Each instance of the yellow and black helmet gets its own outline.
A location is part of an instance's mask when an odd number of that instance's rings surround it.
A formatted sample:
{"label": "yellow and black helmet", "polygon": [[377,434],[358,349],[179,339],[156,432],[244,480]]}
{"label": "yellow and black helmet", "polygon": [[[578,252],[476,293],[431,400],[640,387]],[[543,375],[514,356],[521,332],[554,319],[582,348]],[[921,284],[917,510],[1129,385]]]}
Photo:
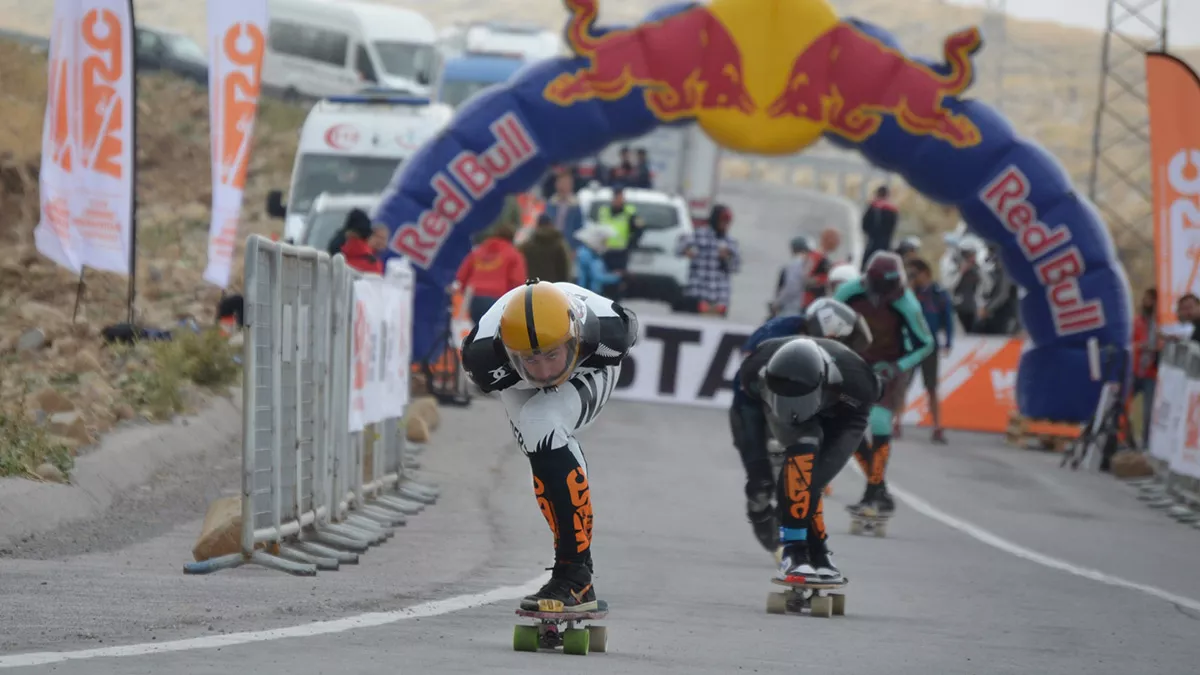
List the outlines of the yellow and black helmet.
{"label": "yellow and black helmet", "polygon": [[539,389],[561,385],[574,373],[579,359],[585,309],[582,302],[574,299],[564,291],[550,282],[530,281],[509,299],[500,319],[499,337],[515,370],[527,383]]}

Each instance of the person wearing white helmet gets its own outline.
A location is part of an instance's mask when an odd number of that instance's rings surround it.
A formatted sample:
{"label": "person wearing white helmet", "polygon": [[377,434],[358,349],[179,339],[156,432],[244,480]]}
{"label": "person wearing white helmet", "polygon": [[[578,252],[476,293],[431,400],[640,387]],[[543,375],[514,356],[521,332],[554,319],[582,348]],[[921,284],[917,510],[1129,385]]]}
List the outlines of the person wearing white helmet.
{"label": "person wearing white helmet", "polygon": [[828,275],[829,293],[833,294],[841,284],[859,277],[859,271],[851,264],[842,264],[833,268]]}

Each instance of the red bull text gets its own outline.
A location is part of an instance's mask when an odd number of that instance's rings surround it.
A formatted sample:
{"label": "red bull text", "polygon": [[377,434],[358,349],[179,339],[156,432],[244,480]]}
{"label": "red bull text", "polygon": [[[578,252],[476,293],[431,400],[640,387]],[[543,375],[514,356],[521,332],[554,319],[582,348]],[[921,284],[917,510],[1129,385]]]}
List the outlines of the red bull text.
{"label": "red bull text", "polygon": [[406,223],[397,229],[389,244],[390,249],[408,258],[413,264],[427,270],[455,225],[461,222],[469,213],[474,203],[492,191],[496,182],[508,176],[536,155],[538,150],[529,133],[515,113],[509,112],[488,127],[497,141],[489,148],[479,155],[464,150],[451,161],[448,171],[440,171],[433,176],[431,186],[436,195],[431,208],[421,212],[416,223]]}

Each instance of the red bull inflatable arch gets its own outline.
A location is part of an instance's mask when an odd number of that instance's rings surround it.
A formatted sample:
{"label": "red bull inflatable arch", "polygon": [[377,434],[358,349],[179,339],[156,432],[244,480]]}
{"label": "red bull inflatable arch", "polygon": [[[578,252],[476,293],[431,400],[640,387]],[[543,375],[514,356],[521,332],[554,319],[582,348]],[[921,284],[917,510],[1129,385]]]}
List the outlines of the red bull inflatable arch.
{"label": "red bull inflatable arch", "polygon": [[1003,262],[1025,292],[1019,307],[1031,346],[1021,357],[1017,387],[1018,406],[1025,416],[1064,421],[1085,421],[1094,409],[1100,386],[1090,380],[1086,344],[1092,338],[1127,355],[1131,340],[1130,288],[1098,210],[1076,191],[1060,164],[1039,145],[1020,136],[993,108],[964,96],[974,78],[973,56],[984,44],[977,28],[947,36],[938,61],[907,56],[890,33],[863,21],[840,18],[825,0],[715,0],[709,4],[683,3],[660,7],[635,27],[598,27],[599,0],[563,0],[569,16],[564,33],[576,56],[532,63],[508,82],[482,92],[464,105],[449,126],[402,167],[375,217],[391,229],[389,255],[404,255],[418,271],[413,340],[416,358],[434,358],[443,349],[449,303],[444,290],[471,247],[471,235],[495,220],[506,195],[530,189],[553,164],[594,156],[611,143],[642,136],[660,125],[697,124],[718,143],[733,150],[766,155],[794,154],[822,138],[859,152],[874,165],[898,174],[930,199],[955,206],[976,234],[999,245]]}

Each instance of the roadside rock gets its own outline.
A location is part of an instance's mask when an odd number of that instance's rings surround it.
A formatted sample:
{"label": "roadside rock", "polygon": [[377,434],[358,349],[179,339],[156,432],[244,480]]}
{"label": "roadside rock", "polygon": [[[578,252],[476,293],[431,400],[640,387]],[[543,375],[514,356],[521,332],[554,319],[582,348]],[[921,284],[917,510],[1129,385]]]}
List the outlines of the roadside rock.
{"label": "roadside rock", "polygon": [[36,468],[35,473],[44,480],[57,483],[65,483],[66,479],[62,472],[55,466],[49,463],[43,463]]}
{"label": "roadside rock", "polygon": [[34,398],[39,409],[50,414],[66,412],[73,412],[75,408],[74,404],[58,391],[52,388],[42,389]]}

